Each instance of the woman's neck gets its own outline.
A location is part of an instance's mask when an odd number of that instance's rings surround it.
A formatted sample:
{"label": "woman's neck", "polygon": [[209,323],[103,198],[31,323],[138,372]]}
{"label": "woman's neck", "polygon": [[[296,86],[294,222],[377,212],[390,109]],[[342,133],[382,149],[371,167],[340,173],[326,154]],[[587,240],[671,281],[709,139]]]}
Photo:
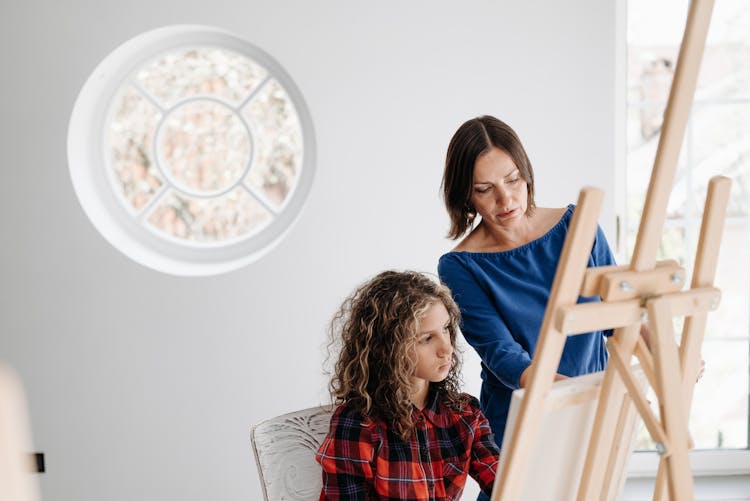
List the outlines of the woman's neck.
{"label": "woman's neck", "polygon": [[510,227],[505,227],[487,223],[482,221],[478,227],[479,239],[483,247],[489,247],[507,249],[516,248],[536,239],[536,226],[531,216],[525,215],[516,222],[518,223]]}
{"label": "woman's neck", "polygon": [[490,224],[483,221],[453,250],[457,251],[482,252],[496,252],[509,250],[517,248],[539,238],[545,234],[561,219],[567,208],[558,209],[536,208],[531,215],[525,214],[517,223],[510,227],[506,227]]}

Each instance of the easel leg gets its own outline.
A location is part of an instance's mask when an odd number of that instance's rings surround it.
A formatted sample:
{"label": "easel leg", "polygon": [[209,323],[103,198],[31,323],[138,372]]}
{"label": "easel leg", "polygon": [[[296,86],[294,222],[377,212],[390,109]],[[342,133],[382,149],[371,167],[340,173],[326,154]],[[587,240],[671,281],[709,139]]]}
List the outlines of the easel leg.
{"label": "easel leg", "polygon": [[613,447],[610,454],[603,485],[601,499],[608,501],[615,501],[617,496],[620,491],[623,476],[619,474],[623,469],[629,455],[633,439],[633,435],[637,414],[635,407],[629,393],[625,392],[622,396],[622,401],[613,444],[619,444],[619,447]]}
{"label": "easel leg", "polygon": [[659,461],[656,479],[655,480],[654,494],[653,501],[668,501],[667,480],[667,470],[666,459],[664,458]]}
{"label": "easel leg", "polygon": [[[622,404],[622,396],[625,391],[625,386],[614,365],[610,362],[606,367],[592,432],[577,498],[580,501],[599,499],[602,492],[607,463]],[[613,335],[621,346],[623,353],[628,360],[634,351],[640,328],[639,324],[617,329]]]}
{"label": "easel leg", "polygon": [[[705,203],[691,286],[692,288],[713,286],[718,260],[719,246],[723,233],[726,210],[728,203],[731,187],[731,180],[723,176],[715,176],[710,180]],[[699,370],[700,358],[700,351],[703,340],[707,316],[705,312],[686,318],[680,348],[680,358],[683,371],[683,389],[685,401],[689,410],[692,401],[693,387]]]}
{"label": "easel leg", "polygon": [[[718,259],[718,244],[721,240],[731,184],[731,179],[717,175],[710,180],[704,209],[691,286],[695,288],[713,285]],[[706,323],[706,313],[699,313],[685,319],[680,347],[680,365],[682,369],[682,385],[685,408],[689,411],[692,401],[693,389],[699,366],[700,350]],[[662,459],[659,464],[654,493],[654,501],[667,500],[666,460]]]}
{"label": "easel leg", "polygon": [[670,453],[666,461],[669,494],[671,500],[688,501],[693,500],[693,484],[688,455],[688,421],[682,389],[682,380],[678,349],[675,339],[670,306],[668,300],[660,297],[647,301],[651,328],[652,347],[655,363],[657,385],[654,389],[659,399],[662,423],[670,443]]}

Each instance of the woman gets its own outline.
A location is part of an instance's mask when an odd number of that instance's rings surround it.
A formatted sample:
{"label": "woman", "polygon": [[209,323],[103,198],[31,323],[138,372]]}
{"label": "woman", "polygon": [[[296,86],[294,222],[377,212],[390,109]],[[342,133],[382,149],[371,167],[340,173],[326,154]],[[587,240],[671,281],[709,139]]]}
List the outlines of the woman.
{"label": "woman", "polygon": [[[461,312],[463,336],[482,358],[481,408],[489,420],[499,447],[502,442],[512,391],[525,386],[560,255],[572,215],[573,205],[563,208],[537,208],[534,199],[534,177],[531,164],[517,135],[508,125],[490,115],[466,121],[455,133],[448,148],[443,183],[444,200],[451,222],[449,237],[455,240],[468,233],[453,250],[440,258],[438,269],[441,280],[450,288]],[[604,331],[568,337],[559,365],[557,379],[603,370],[607,361]],[[615,262],[603,232],[599,228],[589,259],[589,266],[611,265]]]}

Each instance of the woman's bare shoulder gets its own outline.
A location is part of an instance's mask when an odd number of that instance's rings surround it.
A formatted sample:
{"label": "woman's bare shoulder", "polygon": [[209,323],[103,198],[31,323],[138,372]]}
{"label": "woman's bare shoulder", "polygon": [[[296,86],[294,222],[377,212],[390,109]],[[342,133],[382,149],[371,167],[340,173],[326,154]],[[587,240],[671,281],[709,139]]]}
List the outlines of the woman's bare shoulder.
{"label": "woman's bare shoulder", "polygon": [[552,229],[563,217],[567,210],[567,206],[562,208],[535,208],[533,218],[535,221],[533,233],[533,238],[535,239],[544,235]]}
{"label": "woman's bare shoulder", "polygon": [[561,208],[535,208],[535,212],[539,222],[540,226],[546,227],[549,229],[562,219],[568,208],[566,206]]}
{"label": "woman's bare shoulder", "polygon": [[470,245],[467,244],[467,239],[464,239],[456,245],[452,250],[451,248],[451,252],[455,252],[470,251],[472,250]]}
{"label": "woman's bare shoulder", "polygon": [[546,220],[555,219],[553,220],[557,221],[562,218],[568,208],[567,207],[557,208],[550,208],[538,207],[533,210],[541,219]]}
{"label": "woman's bare shoulder", "polygon": [[475,252],[479,249],[478,242],[478,236],[475,228],[471,232],[458,243],[450,252]]}

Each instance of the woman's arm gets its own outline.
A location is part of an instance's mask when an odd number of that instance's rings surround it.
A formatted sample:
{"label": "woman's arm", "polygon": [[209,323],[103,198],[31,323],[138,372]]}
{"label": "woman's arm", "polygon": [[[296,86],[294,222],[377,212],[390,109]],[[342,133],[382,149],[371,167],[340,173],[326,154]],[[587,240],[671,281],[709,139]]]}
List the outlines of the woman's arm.
{"label": "woman's arm", "polygon": [[[532,368],[533,368],[533,364],[523,371],[520,378],[519,384],[521,388],[525,388],[527,384],[528,380],[531,376]],[[556,381],[563,380],[569,377],[558,373],[556,373],[554,379]]]}
{"label": "woman's arm", "polygon": [[476,350],[485,366],[505,385],[513,389],[519,388],[520,375],[530,366],[531,358],[529,354],[514,338],[489,297],[471,273],[457,260],[450,258],[440,260],[438,270],[440,278],[451,290],[454,298],[460,309],[462,318],[461,330],[468,343]]}

